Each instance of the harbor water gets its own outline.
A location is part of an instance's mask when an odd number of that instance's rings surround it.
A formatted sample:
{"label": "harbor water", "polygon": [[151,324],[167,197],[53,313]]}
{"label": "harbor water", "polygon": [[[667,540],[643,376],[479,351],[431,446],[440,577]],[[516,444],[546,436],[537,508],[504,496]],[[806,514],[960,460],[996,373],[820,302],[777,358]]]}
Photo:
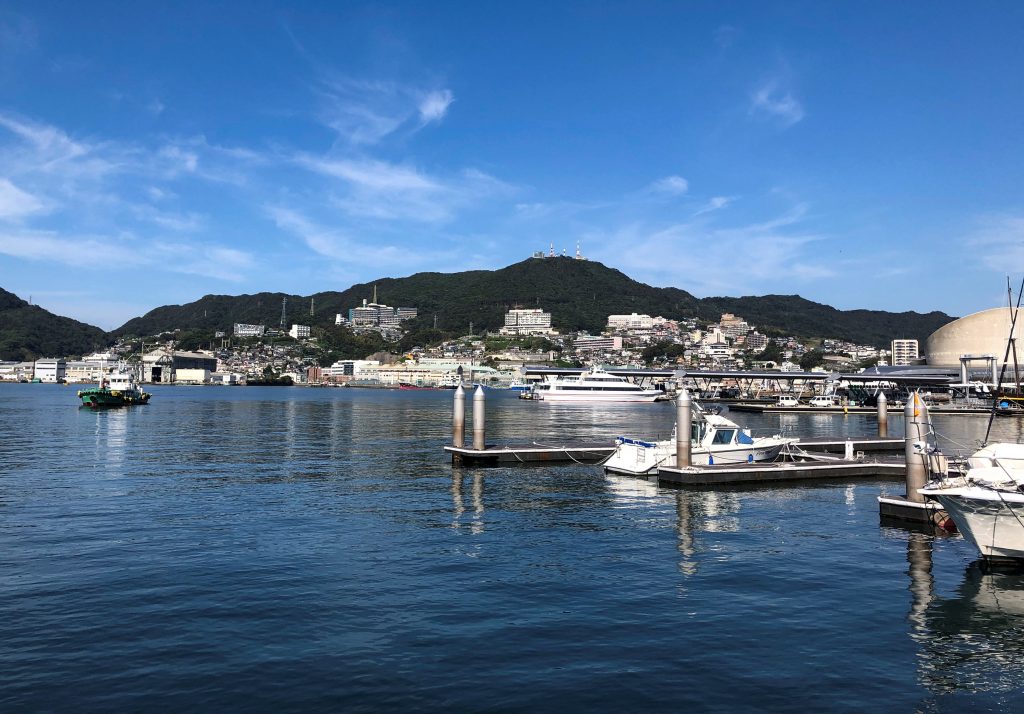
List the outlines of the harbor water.
{"label": "harbor water", "polygon": [[[879,524],[877,495],[903,493],[900,482],[872,480],[709,490],[672,490],[584,465],[454,469],[441,449],[451,438],[452,392],[258,387],[155,387],[150,405],[98,412],[78,408],[74,386],[0,385],[0,711],[56,710],[555,711],[568,708],[607,711],[1024,711],[1024,575],[980,569],[974,549],[959,536],[945,537]],[[614,405],[544,404],[488,391],[487,443],[588,441],[669,435],[674,414],[672,404]],[[828,436],[874,434],[871,415],[743,415],[735,420],[761,430]],[[984,436],[986,417],[935,417],[935,428],[947,450],[970,450]],[[1023,419],[996,419],[994,439],[1021,440]],[[902,418],[892,416],[890,434],[902,434]]]}

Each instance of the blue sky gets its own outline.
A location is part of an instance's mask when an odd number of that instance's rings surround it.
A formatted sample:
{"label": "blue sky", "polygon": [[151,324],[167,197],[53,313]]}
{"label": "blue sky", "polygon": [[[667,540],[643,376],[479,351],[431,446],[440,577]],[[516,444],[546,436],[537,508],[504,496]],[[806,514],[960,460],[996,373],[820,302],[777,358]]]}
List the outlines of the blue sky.
{"label": "blue sky", "polygon": [[652,285],[683,287],[698,296],[796,294],[843,309],[933,310],[964,314],[1004,303],[1007,274],[1017,281],[1024,270],[1024,140],[1024,43],[1019,42],[1024,6],[1017,3],[718,3],[714,2],[446,3],[7,3],[0,6],[0,286],[55,312],[109,328],[162,304],[190,302],[206,294],[339,290],[376,277],[503,267],[549,247],[584,254]]}

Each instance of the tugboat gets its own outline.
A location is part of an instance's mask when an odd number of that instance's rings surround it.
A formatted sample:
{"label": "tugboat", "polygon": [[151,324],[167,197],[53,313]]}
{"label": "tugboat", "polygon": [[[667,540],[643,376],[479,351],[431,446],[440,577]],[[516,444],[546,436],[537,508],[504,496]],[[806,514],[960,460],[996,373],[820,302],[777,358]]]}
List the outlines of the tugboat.
{"label": "tugboat", "polygon": [[117,407],[148,403],[151,395],[139,389],[132,374],[121,372],[103,376],[98,387],[78,391],[77,395],[81,400],[83,406],[93,409]]}

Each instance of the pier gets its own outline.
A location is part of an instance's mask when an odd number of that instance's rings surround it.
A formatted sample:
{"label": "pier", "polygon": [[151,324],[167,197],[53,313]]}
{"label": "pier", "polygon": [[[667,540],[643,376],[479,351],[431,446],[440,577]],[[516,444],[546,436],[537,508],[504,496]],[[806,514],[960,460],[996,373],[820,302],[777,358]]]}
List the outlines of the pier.
{"label": "pier", "polygon": [[[690,467],[689,440],[684,438],[676,442],[678,468],[662,468],[658,478],[666,483],[702,485],[762,481],[877,476],[902,476],[904,467],[902,460],[893,457],[906,449],[904,439],[887,438],[887,420],[884,399],[879,409],[879,435],[853,438],[814,438],[797,441],[788,460],[781,462]],[[466,392],[461,386],[455,390],[452,426],[452,444],[443,447],[455,466],[500,466],[542,464],[602,464],[616,449],[616,442],[556,443],[552,440],[517,443],[486,443],[485,392],[478,386],[472,397],[472,413],[473,437],[471,446],[465,442]],[[677,400],[676,419],[683,426],[676,434],[690,434],[692,402],[684,389]],[[843,454],[842,458],[809,456],[801,459],[800,452],[811,454]]]}

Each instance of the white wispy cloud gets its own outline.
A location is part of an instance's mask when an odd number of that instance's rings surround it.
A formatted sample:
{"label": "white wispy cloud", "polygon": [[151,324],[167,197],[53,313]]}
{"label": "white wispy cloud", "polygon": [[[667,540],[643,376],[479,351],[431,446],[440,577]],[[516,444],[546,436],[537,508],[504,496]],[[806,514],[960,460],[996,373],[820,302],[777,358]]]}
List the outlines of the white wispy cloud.
{"label": "white wispy cloud", "polygon": [[157,243],[157,256],[166,260],[167,269],[176,272],[231,282],[242,282],[257,262],[250,253],[232,248],[221,246],[190,243]]}
{"label": "white wispy cloud", "polygon": [[734,202],[735,197],[725,196],[717,196],[710,199],[700,208],[694,213],[694,217],[722,209]]}
{"label": "white wispy cloud", "polygon": [[1010,214],[985,216],[978,219],[976,228],[967,236],[965,243],[969,249],[968,253],[985,268],[1003,274],[1024,272],[1024,216]]}
{"label": "white wispy cloud", "polygon": [[684,178],[677,175],[670,175],[657,180],[651,183],[649,188],[652,192],[676,196],[685,194],[689,189],[689,182]]}
{"label": "white wispy cloud", "polygon": [[350,217],[430,223],[449,220],[460,207],[489,196],[514,192],[514,187],[476,169],[465,169],[453,176],[444,178],[432,176],[410,164],[397,164],[369,158],[326,158],[309,154],[300,154],[294,157],[295,163],[312,172],[338,181],[331,188],[337,193],[329,202]]}
{"label": "white wispy cloud", "polygon": [[0,254],[40,262],[60,263],[74,267],[115,265],[125,268],[144,266],[151,270],[191,274],[231,281],[242,281],[247,271],[255,266],[255,258],[247,252],[224,246],[191,242],[174,242],[163,240],[143,241],[130,234],[102,236],[98,235],[67,235],[55,231],[23,230],[12,232],[0,232]]}
{"label": "white wispy cloud", "polygon": [[767,221],[730,227],[709,226],[702,222],[674,223],[662,226],[652,226],[640,221],[628,224],[612,232],[592,231],[584,237],[594,257],[621,268],[633,277],[655,284],[680,286],[702,295],[730,294],[736,291],[738,282],[746,294],[773,293],[784,288],[790,292],[801,283],[825,279],[836,274],[833,267],[819,260],[808,250],[811,244],[824,240],[824,236],[797,230],[806,216],[806,206],[800,205]]}
{"label": "white wispy cloud", "polygon": [[443,119],[455,98],[450,89],[425,89],[393,81],[370,81],[325,74],[315,89],[324,103],[319,115],[321,121],[336,132],[347,143],[356,146],[375,144],[402,129],[410,133]]}
{"label": "white wispy cloud", "polygon": [[430,91],[422,100],[419,105],[419,112],[421,121],[426,122],[440,121],[447,113],[449,107],[454,100],[453,93],[447,89]]}
{"label": "white wispy cloud", "polygon": [[51,231],[28,230],[26,231],[0,233],[0,253],[11,256],[36,261],[55,262],[73,266],[110,264],[126,266],[141,265],[149,261],[131,245],[105,237],[93,236],[80,236],[66,237]]}
{"label": "white wispy cloud", "polygon": [[325,227],[294,208],[279,206],[267,206],[265,211],[279,229],[298,238],[311,250],[319,255],[352,265],[384,269],[401,265],[406,268],[417,265],[442,265],[458,256],[457,251],[437,251],[424,248],[413,252],[401,246],[377,242],[371,243],[356,239],[343,230]]}
{"label": "white wispy cloud", "polygon": [[752,115],[764,117],[778,121],[785,127],[791,126],[802,120],[805,115],[803,106],[790,90],[785,88],[781,80],[773,79],[762,85],[752,93],[751,98],[750,111]]}
{"label": "white wispy cloud", "polygon": [[0,177],[0,220],[18,220],[31,215],[45,211],[45,205],[43,201],[13,184],[10,180]]}

